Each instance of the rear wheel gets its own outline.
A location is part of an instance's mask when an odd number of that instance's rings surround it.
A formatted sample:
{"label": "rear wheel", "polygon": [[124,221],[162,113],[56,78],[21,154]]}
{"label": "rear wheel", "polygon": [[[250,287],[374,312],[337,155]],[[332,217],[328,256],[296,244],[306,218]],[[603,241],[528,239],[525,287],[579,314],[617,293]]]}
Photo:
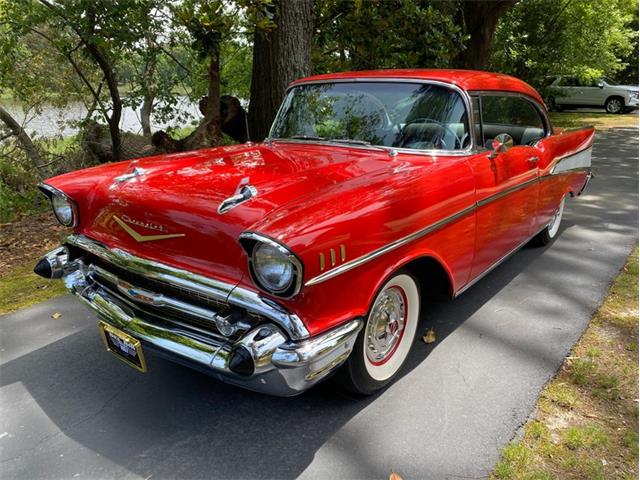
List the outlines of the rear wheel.
{"label": "rear wheel", "polygon": [[543,246],[549,243],[557,236],[559,231],[563,213],[565,203],[566,195],[562,197],[562,198],[550,222],[544,230],[543,230],[534,238],[533,243],[539,246]]}
{"label": "rear wheel", "polygon": [[407,358],[414,341],[417,329],[420,310],[420,295],[418,286],[414,278],[408,273],[401,271],[388,280],[379,292],[374,300],[364,326],[359,334],[350,357],[335,377],[342,387],[354,393],[365,395],[373,394],[391,382],[397,375]]}

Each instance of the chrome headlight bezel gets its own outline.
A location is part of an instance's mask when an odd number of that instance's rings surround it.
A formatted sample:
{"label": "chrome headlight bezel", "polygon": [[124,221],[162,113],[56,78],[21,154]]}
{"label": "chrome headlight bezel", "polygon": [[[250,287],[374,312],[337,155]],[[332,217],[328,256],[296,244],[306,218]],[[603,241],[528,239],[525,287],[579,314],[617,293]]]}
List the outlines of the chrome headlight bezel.
{"label": "chrome headlight bezel", "polygon": [[[40,184],[39,188],[50,200],[54,215],[60,224],[66,227],[76,227],[78,224],[78,209],[76,203],[62,191],[46,184]],[[69,209],[71,216],[67,219],[65,215],[60,210],[66,207]]]}
{"label": "chrome headlight bezel", "polygon": [[[246,232],[241,235],[239,240],[247,255],[249,271],[253,281],[260,290],[275,296],[286,299],[291,298],[298,294],[301,290],[304,271],[302,262],[289,248],[277,241],[267,236],[253,232]],[[291,265],[291,280],[283,286],[279,288],[269,285],[265,278],[257,270],[256,254],[260,251],[261,248],[267,248],[279,255]]]}

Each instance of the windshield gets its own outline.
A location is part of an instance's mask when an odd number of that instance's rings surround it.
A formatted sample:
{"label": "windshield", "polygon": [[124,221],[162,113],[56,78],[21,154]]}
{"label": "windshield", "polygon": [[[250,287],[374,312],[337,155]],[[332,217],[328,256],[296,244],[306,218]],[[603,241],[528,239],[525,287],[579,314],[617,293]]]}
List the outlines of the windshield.
{"label": "windshield", "polygon": [[602,79],[606,84],[610,86],[614,86],[618,85],[618,82],[615,81],[608,77],[602,77]]}
{"label": "windshield", "polygon": [[301,139],[377,145],[396,148],[458,150],[465,148],[470,144],[466,108],[459,93],[441,85],[366,81],[362,82],[328,83],[303,85],[292,88],[287,95],[272,128],[271,137],[275,139]]}

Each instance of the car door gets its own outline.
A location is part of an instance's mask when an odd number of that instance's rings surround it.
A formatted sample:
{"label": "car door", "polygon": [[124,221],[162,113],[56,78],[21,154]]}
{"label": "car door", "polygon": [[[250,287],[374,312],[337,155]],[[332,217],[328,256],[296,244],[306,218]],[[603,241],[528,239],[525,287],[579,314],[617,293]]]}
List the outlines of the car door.
{"label": "car door", "polygon": [[590,105],[588,106],[603,105],[604,103],[604,98],[600,98],[603,96],[603,88],[598,87],[598,82],[595,80],[589,80],[587,81],[579,80],[579,87],[581,91],[581,96],[580,101],[582,105]]}
{"label": "car door", "polygon": [[[488,93],[480,96],[480,129],[486,154],[472,157],[469,162],[474,173],[476,185],[476,241],[473,264],[470,279],[477,277],[500,261],[503,257],[520,246],[535,233],[539,183],[538,166],[540,152],[536,146],[538,140],[546,136],[550,129],[539,107],[524,96],[504,93]],[[513,147],[496,154],[490,149],[492,140],[500,134],[508,134],[513,140]]]}
{"label": "car door", "polygon": [[559,85],[563,94],[555,101],[559,104],[574,105],[583,105],[583,93],[577,77],[567,76],[560,79]]}

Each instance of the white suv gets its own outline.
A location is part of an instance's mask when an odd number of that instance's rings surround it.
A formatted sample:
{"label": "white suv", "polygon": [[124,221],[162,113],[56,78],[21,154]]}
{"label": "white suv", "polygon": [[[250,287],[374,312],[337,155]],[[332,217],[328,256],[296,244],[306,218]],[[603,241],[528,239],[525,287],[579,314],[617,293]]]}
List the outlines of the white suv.
{"label": "white suv", "polygon": [[638,108],[638,86],[618,85],[606,77],[590,82],[585,82],[574,76],[558,76],[553,78],[548,89],[547,104],[550,109],[560,110],[573,107],[603,107],[609,113],[628,113]]}

